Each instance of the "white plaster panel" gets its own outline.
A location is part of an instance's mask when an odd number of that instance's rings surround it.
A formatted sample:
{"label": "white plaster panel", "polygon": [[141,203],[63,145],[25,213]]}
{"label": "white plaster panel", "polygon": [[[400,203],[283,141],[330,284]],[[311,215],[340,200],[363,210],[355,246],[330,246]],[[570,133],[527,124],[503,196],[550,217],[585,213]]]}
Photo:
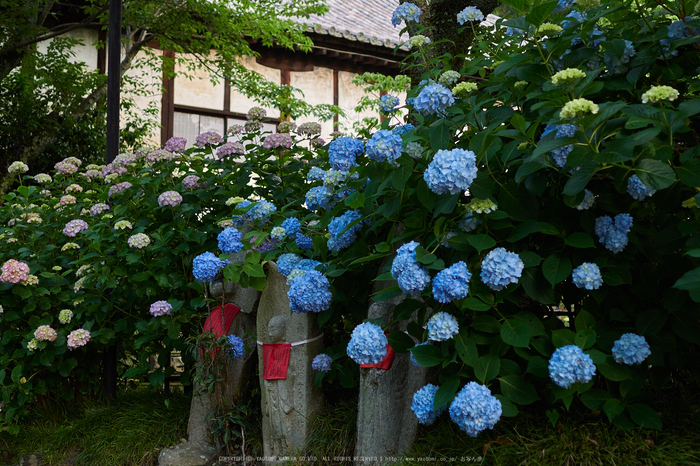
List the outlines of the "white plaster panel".
{"label": "white plaster panel", "polygon": [[[273,83],[279,85],[281,84],[281,72],[280,70],[264,66],[259,64],[254,57],[245,56],[240,58],[241,64],[250,70],[260,73],[264,78]],[[231,104],[230,111],[243,114],[247,113],[250,108],[261,105],[251,98],[247,97],[236,90],[235,83],[232,83],[231,94]],[[275,118],[279,118],[280,114],[278,109],[272,108],[264,107],[268,117]]]}
{"label": "white plaster panel", "polygon": [[[86,63],[88,71],[97,69],[98,59],[98,52],[94,44],[98,37],[98,32],[92,29],[80,28],[69,32],[59,37],[68,37],[81,40],[82,44],[73,48],[74,56],[69,58],[69,61],[76,63],[81,62]],[[46,53],[51,40],[37,43],[37,50],[42,53]]]}
{"label": "white plaster panel", "polygon": [[354,84],[352,80],[356,74],[351,72],[339,71],[338,82],[339,106],[344,110],[346,114],[345,118],[340,117],[339,122],[342,130],[346,132],[351,132],[353,123],[358,122],[367,117],[378,117],[377,113],[370,110],[365,110],[359,113],[354,110],[359,101],[365,94],[363,88]]}
{"label": "white plaster panel", "polygon": [[[333,104],[333,69],[322,67],[314,67],[314,71],[304,72],[290,72],[290,85],[303,91],[303,100],[311,105],[328,104]],[[330,133],[334,131],[332,119],[331,121],[321,122],[311,114],[296,120],[297,124],[308,122],[319,122],[322,126],[322,131],[321,136],[328,140]]]}
{"label": "white plaster panel", "polygon": [[[183,105],[218,110],[224,110],[223,106],[224,100],[224,88],[223,79],[219,80],[218,84],[214,85],[211,80],[211,72],[206,68],[201,66],[197,63],[194,71],[188,70],[187,64],[181,63],[175,63],[175,72],[179,75],[175,78],[174,87],[174,103],[177,105]],[[191,63],[195,59],[190,55],[179,55],[177,59],[182,58]]]}
{"label": "white plaster panel", "polygon": [[[139,92],[134,92],[134,89],[127,84],[122,83],[122,96],[133,99],[137,108],[135,118],[145,119],[146,118],[154,120],[156,124],[146,142],[149,146],[160,146],[160,129],[162,102],[162,72],[159,67],[160,61],[155,59],[148,54],[162,55],[162,50],[149,48],[148,52],[142,50],[138,52],[132,63],[132,67],[124,74],[137,80],[144,85]],[[128,115],[122,110],[120,126],[123,128],[128,119]],[[156,112],[151,115],[143,112],[151,106]]]}

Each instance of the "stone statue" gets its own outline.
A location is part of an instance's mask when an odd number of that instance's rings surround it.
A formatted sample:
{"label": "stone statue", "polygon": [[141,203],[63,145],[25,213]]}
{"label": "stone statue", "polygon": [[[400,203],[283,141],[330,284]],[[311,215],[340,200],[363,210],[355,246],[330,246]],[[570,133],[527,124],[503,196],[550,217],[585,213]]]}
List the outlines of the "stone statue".
{"label": "stone statue", "polygon": [[[313,416],[323,405],[322,392],[314,383],[315,375],[311,367],[311,361],[323,348],[323,340],[316,322],[316,315],[308,314],[295,314],[291,312],[287,293],[289,288],[274,262],[268,262],[267,282],[261,297],[257,316],[258,322],[259,350],[268,356],[258,357],[262,404],[263,449],[265,457],[291,456],[303,449]],[[265,378],[266,374],[274,378]],[[284,369],[287,356],[288,363]],[[264,362],[268,364],[267,371]]]}
{"label": "stone statue", "polygon": [[[406,453],[414,441],[417,429],[417,419],[410,408],[414,393],[425,385],[426,368],[413,366],[408,353],[396,355],[389,370],[374,368],[360,368],[360,391],[358,404],[357,434],[355,451],[356,465],[375,465],[386,464],[381,458],[398,457]],[[405,295],[400,295],[388,301],[372,303],[368,310],[368,319],[383,318],[382,327],[388,325],[392,318],[394,308],[404,300]],[[386,333],[398,330],[406,330],[407,321],[393,324]],[[379,290],[380,282],[375,287],[375,292]]]}
{"label": "stone statue", "polygon": [[[211,436],[211,426],[210,417],[217,406],[228,409],[240,400],[249,390],[249,382],[254,379],[255,366],[257,359],[257,346],[254,339],[257,310],[260,292],[252,288],[244,288],[232,282],[223,283],[218,281],[209,284],[210,295],[218,301],[218,306],[232,304],[240,309],[227,332],[227,335],[236,335],[243,339],[249,351],[240,358],[231,360],[222,350],[217,356],[223,381],[217,384],[215,391],[212,395],[202,394],[202,387],[195,384],[188,425],[188,441],[161,451],[158,462],[159,466],[203,466],[211,462],[218,452]],[[245,251],[236,254],[232,260],[237,261],[245,260]],[[200,356],[197,362],[200,366],[204,364],[204,359]]]}

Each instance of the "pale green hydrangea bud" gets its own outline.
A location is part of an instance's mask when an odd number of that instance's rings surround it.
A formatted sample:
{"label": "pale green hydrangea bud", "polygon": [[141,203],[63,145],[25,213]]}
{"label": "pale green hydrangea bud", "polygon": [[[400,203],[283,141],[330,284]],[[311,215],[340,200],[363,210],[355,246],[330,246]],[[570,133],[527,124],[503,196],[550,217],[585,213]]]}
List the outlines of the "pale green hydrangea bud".
{"label": "pale green hydrangea bud", "polygon": [[78,244],[71,242],[67,243],[61,248],[61,251],[65,251],[75,249],[80,249],[80,247]]}
{"label": "pale green hydrangea bud", "polygon": [[518,81],[514,83],[514,88],[517,90],[519,90],[527,86],[529,82],[525,81]]}
{"label": "pale green hydrangea bud", "polygon": [[696,199],[693,197],[682,202],[682,207],[687,208],[697,208],[698,206]]}
{"label": "pale green hydrangea bud", "polygon": [[679,92],[673,88],[669,86],[653,86],[642,95],[642,103],[654,102],[658,102],[662,100],[666,100],[673,101],[679,97]]}
{"label": "pale green hydrangea bud", "polygon": [[586,77],[585,73],[577,68],[568,68],[558,72],[551,79],[553,84],[557,85],[561,85],[572,84],[577,79]]}
{"label": "pale green hydrangea bud", "polygon": [[244,199],[240,197],[231,197],[226,200],[226,204],[227,206],[231,206],[235,204],[238,204],[244,201]]}
{"label": "pale green hydrangea bud", "polygon": [[29,169],[29,167],[24,163],[20,161],[15,161],[7,169],[8,173],[26,173]]}
{"label": "pale green hydrangea bud", "polygon": [[489,199],[474,199],[466,206],[469,212],[475,212],[480,214],[485,213],[489,213],[497,209],[497,205]]}
{"label": "pale green hydrangea bud", "polygon": [[461,98],[466,97],[469,93],[477,90],[478,88],[477,84],[473,82],[461,82],[454,87],[452,91],[454,95]]}
{"label": "pale green hydrangea bud", "polygon": [[70,323],[71,319],[72,319],[73,315],[72,311],[69,309],[64,309],[60,311],[59,316],[59,322],[62,324],[66,324]]}
{"label": "pale green hydrangea bud", "polygon": [[35,351],[37,349],[38,341],[36,338],[34,338],[28,342],[27,346],[27,350],[31,352]]}
{"label": "pale green hydrangea bud", "polygon": [[538,35],[549,35],[549,36],[557,34],[563,30],[562,26],[552,23],[542,23],[537,30]]}
{"label": "pale green hydrangea bud", "polygon": [[516,147],[520,150],[524,150],[528,145],[527,141],[522,143],[521,143]]}
{"label": "pale green hydrangea bud", "polygon": [[104,178],[105,183],[111,183],[118,178],[119,174],[117,173],[111,173],[107,175]]}
{"label": "pale green hydrangea bud", "polygon": [[133,227],[132,223],[126,220],[120,220],[115,223],[114,229],[120,230],[127,229],[133,229]]}
{"label": "pale green hydrangea bud", "polygon": [[411,37],[407,43],[409,48],[418,47],[429,44],[431,41],[428,37],[421,35],[417,35],[412,37]]}
{"label": "pale green hydrangea bud", "polygon": [[58,272],[62,270],[62,267],[58,266],[54,266],[53,268],[52,266],[52,270]]}
{"label": "pale green hydrangea bud", "polygon": [[599,106],[591,101],[583,98],[579,98],[566,103],[560,113],[560,118],[573,119],[580,118],[589,113],[593,114],[597,114],[599,110]]}

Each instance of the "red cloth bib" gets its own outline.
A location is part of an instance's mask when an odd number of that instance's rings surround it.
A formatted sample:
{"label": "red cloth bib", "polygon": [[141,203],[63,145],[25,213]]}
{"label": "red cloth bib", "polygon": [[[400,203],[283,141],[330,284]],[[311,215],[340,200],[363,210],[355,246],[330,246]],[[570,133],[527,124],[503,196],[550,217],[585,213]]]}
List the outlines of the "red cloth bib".
{"label": "red cloth bib", "polygon": [[387,347],[387,353],[383,359],[377,364],[361,364],[360,367],[363,368],[376,368],[386,370],[390,369],[396,354],[394,350],[390,346],[387,342],[386,349]]}
{"label": "red cloth bib", "polygon": [[286,379],[291,347],[291,343],[279,343],[277,344],[263,343],[263,379],[267,380]]}
{"label": "red cloth bib", "polygon": [[[216,337],[220,337],[228,333],[234,319],[240,310],[240,308],[232,304],[225,304],[223,311],[223,320],[222,317],[222,309],[220,306],[215,308],[206,319],[202,330],[212,332]],[[220,348],[216,348],[209,351],[213,358],[218,355]],[[200,354],[204,353],[200,348]]]}

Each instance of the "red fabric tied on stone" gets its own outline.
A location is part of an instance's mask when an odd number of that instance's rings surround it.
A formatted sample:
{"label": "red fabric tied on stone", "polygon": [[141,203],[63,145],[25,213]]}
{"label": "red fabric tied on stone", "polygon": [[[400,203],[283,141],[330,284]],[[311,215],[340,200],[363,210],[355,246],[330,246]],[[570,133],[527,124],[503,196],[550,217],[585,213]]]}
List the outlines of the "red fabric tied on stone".
{"label": "red fabric tied on stone", "polygon": [[[216,307],[210,314],[205,321],[203,328],[203,331],[208,331],[212,333],[217,337],[220,337],[227,334],[236,316],[241,309],[233,304],[225,304],[222,312],[222,307]],[[217,347],[209,351],[212,357],[216,357],[221,349]],[[200,354],[204,353],[200,348]]]}
{"label": "red fabric tied on stone", "polygon": [[263,343],[263,379],[267,380],[286,379],[291,347],[291,343],[279,343],[275,344],[267,343]]}
{"label": "red fabric tied on stone", "polygon": [[396,354],[394,350],[390,346],[388,343],[386,344],[387,353],[383,359],[377,364],[361,364],[359,368],[376,368],[384,370],[388,370],[390,369]]}

